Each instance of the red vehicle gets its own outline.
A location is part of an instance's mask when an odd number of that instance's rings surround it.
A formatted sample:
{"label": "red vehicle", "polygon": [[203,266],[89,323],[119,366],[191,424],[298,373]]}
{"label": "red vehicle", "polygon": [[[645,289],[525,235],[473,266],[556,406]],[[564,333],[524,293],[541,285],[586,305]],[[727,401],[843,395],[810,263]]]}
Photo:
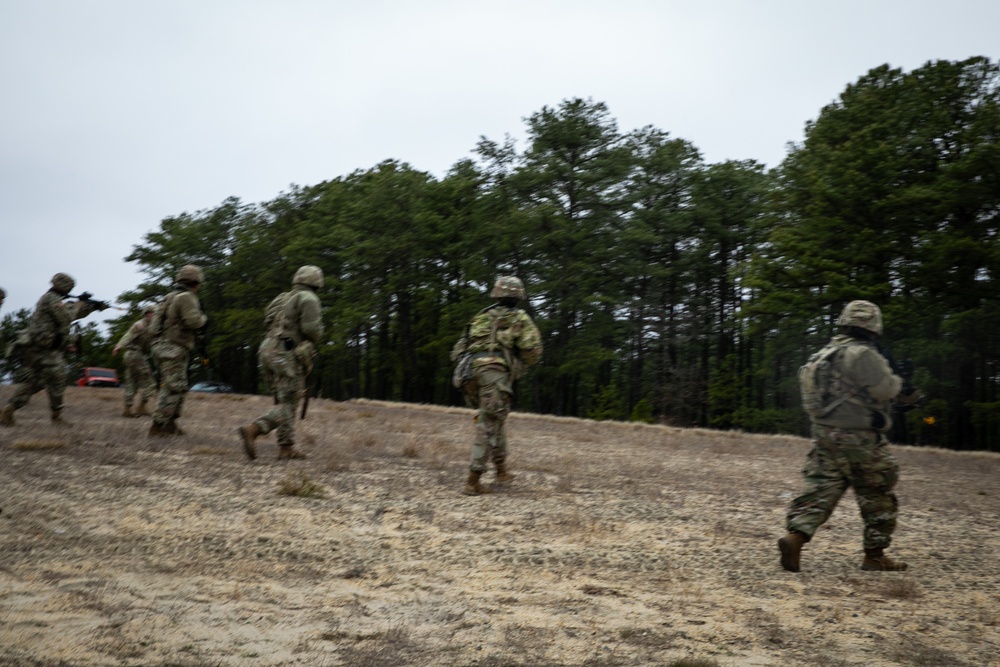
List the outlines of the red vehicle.
{"label": "red vehicle", "polygon": [[82,387],[119,387],[121,383],[115,369],[95,367],[86,367],[81,369],[76,384]]}

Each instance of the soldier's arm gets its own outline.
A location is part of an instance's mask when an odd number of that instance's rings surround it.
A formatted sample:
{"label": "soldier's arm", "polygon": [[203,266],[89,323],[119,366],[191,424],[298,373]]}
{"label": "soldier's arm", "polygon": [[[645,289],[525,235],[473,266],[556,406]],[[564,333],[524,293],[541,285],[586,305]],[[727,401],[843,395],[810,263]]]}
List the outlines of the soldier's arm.
{"label": "soldier's arm", "polygon": [[877,401],[885,401],[896,397],[900,392],[903,382],[901,378],[893,373],[884,357],[875,348],[863,347],[859,352],[855,368],[858,384],[866,388],[870,397]]}
{"label": "soldier's arm", "polygon": [[321,305],[319,299],[313,295],[300,297],[299,316],[299,325],[304,337],[314,343],[318,342],[322,336],[323,332]]}
{"label": "soldier's arm", "polygon": [[520,357],[523,363],[527,366],[535,365],[540,360],[543,349],[540,331],[531,319],[527,314],[523,314],[524,324],[521,335],[517,343]]}
{"label": "soldier's arm", "polygon": [[101,302],[80,300],[75,302],[69,306],[72,320],[78,320],[86,317],[93,312],[99,310],[103,310]]}
{"label": "soldier's arm", "polygon": [[185,292],[178,295],[175,299],[174,305],[177,310],[178,320],[187,328],[193,330],[201,329],[207,322],[207,317],[202,311],[196,296],[191,292]]}

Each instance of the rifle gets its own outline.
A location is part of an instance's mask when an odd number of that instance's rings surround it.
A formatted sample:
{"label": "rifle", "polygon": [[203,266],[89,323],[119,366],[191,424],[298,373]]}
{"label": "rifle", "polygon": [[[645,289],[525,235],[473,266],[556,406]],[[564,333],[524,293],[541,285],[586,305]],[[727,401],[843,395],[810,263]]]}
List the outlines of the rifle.
{"label": "rifle", "polygon": [[[317,353],[316,358],[317,360],[310,374],[313,379],[313,393],[318,393],[319,385],[319,379],[320,375],[318,365],[319,367],[319,356]],[[310,398],[310,393],[308,384],[309,376],[307,376],[305,384],[307,385],[302,408],[300,415],[300,420],[305,420]]]}
{"label": "rifle", "polygon": [[912,397],[916,400],[906,401],[902,403],[909,408],[919,401],[922,397],[912,383],[912,377],[915,370],[911,359],[907,358],[898,363],[893,356],[888,348],[879,341],[875,340],[875,347],[886,360],[894,374],[902,378],[903,382],[900,394],[903,398]]}
{"label": "rifle", "polygon": [[226,374],[213,363],[208,352],[208,329],[209,327],[208,320],[202,327],[196,331],[196,338],[197,348],[200,359],[201,365],[210,369],[224,382],[232,387],[235,387],[229,380]]}
{"label": "rifle", "polygon": [[95,300],[90,292],[82,292],[79,296],[67,295],[63,298],[73,298],[79,301],[94,305],[96,309],[102,311],[110,308],[123,311],[127,309],[111,305],[108,301]]}

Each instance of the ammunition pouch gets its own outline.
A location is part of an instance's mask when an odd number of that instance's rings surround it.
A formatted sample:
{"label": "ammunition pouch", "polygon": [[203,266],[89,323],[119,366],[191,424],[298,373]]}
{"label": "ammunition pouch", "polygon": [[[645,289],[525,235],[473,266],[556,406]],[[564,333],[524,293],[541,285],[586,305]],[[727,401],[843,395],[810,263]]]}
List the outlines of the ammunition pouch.
{"label": "ammunition pouch", "polygon": [[[293,347],[290,351],[303,370],[306,376],[310,375],[313,368],[313,362],[316,355],[316,346],[310,341],[306,340]],[[291,339],[283,339],[286,349],[290,349],[287,346]]]}

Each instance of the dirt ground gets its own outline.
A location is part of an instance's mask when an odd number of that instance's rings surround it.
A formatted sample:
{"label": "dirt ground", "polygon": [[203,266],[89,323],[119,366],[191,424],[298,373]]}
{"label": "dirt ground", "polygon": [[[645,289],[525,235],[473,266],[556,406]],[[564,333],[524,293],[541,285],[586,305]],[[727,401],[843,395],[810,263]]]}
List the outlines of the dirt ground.
{"label": "dirt ground", "polygon": [[17,413],[17,426],[0,429],[0,663],[3,667],[446,665],[494,667],[656,665],[699,667],[1000,666],[1000,455],[895,446],[902,468],[900,525],[890,554],[911,564],[904,574],[859,571],[861,522],[851,492],[804,553],[801,574],[782,571],[774,541],[783,534],[785,508],[798,489],[808,443],[805,439],[513,414],[508,424],[514,482],[488,496],[461,496],[472,429],[470,410],[384,403],[314,401],[298,429],[307,460],[278,463],[273,435],[261,440],[259,460],[247,462],[234,430],[268,408],[268,397],[189,394],[181,437],[149,439],[148,420],[121,418],[121,390],[71,388],[67,394],[69,429],[50,425],[43,394]]}

